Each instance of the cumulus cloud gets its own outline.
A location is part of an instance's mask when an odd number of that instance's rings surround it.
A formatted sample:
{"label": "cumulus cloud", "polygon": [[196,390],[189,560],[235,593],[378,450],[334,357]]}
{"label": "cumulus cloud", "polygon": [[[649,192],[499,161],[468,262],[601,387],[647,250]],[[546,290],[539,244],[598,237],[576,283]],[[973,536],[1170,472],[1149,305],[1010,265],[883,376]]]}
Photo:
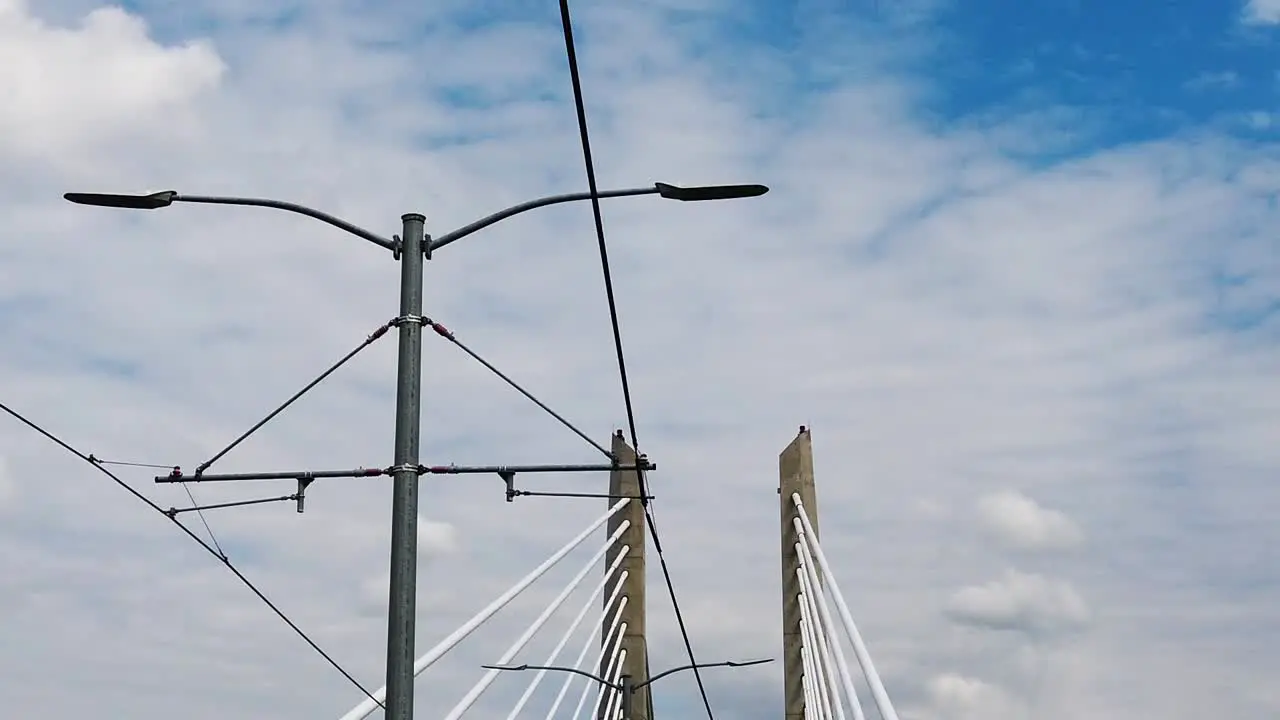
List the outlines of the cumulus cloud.
{"label": "cumulus cloud", "polygon": [[[930,600],[989,573],[990,548],[965,531],[974,501],[1015,481],[1032,498],[1079,497],[1071,515],[1108,554],[1080,553],[1079,592],[1127,618],[1081,639],[1078,697],[1090,697],[1094,715],[1172,716],[1198,699],[1200,640],[1214,636],[1216,669],[1246,691],[1210,696],[1237,717],[1273,717],[1275,648],[1255,642],[1276,620],[1275,563],[1258,562],[1257,547],[1280,547],[1280,529],[1261,511],[1276,504],[1279,349],[1265,312],[1280,288],[1274,236],[1280,155],[1222,133],[1222,128],[1095,149],[1081,144],[1080,108],[1046,109],[1034,122],[954,116],[931,103],[954,95],[928,53],[940,43],[928,23],[887,27],[762,0],[690,13],[667,4],[574,0],[600,185],[764,181],[772,192],[748,202],[674,203],[644,197],[603,206],[642,448],[662,469],[650,475],[663,548],[694,644],[709,659],[779,655],[777,453],[802,422],[814,426],[822,541],[891,691],[911,697],[942,667],[1010,689],[988,651],[1026,638],[956,629]],[[190,204],[147,214],[66,205],[65,190],[157,190],[270,196],[313,204],[389,236],[405,211],[423,210],[435,235],[518,201],[586,186],[555,11],[548,3],[132,2],[137,42],[169,59],[203,39],[228,68],[215,83],[193,62],[159,106],[130,87],[94,133],[25,113],[22,147],[0,138],[0,393],[97,456],[192,467],[395,314],[398,273],[390,254],[295,215]],[[17,716],[334,717],[360,697],[226,572],[98,474],[15,423],[0,422],[0,446],[24,494],[0,525],[0,695]],[[426,312],[597,440],[625,424],[589,206],[579,203],[519,215],[436,254],[426,270]],[[384,663],[388,482],[375,478],[314,483],[304,516],[279,503],[206,513],[230,556],[360,680],[376,687]],[[602,512],[605,500],[504,499],[498,477],[430,476],[421,481],[424,512],[465,532],[465,552],[424,553],[422,642],[444,636]],[[438,336],[425,338],[423,455],[433,464],[600,462],[600,456]],[[218,464],[228,472],[389,465],[395,333],[374,344]],[[474,655],[444,658],[420,682],[420,712],[443,711],[504,649],[573,570],[569,561],[469,640]],[[778,663],[704,677],[718,716],[777,717]],[[82,46],[23,43],[31,58],[51,48],[110,67],[85,33],[87,0],[31,1],[23,28],[64,32]],[[655,670],[685,662],[672,607],[651,556],[648,626]],[[659,714],[690,715],[702,702],[688,673],[662,681]],[[604,492],[603,475],[519,477],[529,490]],[[503,718],[528,677],[503,674],[475,716]],[[192,488],[208,504],[293,491],[226,482]],[[738,29],[747,17],[801,29],[786,49]],[[155,487],[146,469],[121,474],[166,506],[188,503],[180,488]],[[444,528],[424,526],[423,546],[450,546]],[[161,120],[142,137],[131,106]]]}
{"label": "cumulus cloud", "polygon": [[946,612],[954,621],[962,624],[998,630],[1016,631],[1036,635],[1055,635],[1082,629],[1090,622],[1090,611],[1084,600],[1072,585],[1065,581],[1009,570],[1003,578],[980,585],[965,587],[955,593],[947,603]]}
{"label": "cumulus cloud", "polygon": [[932,711],[931,716],[939,720],[1013,720],[1019,717],[1017,704],[999,687],[979,679],[955,673],[945,673],[928,680],[927,689]]}
{"label": "cumulus cloud", "polygon": [[1064,550],[1078,547],[1083,541],[1084,535],[1077,525],[1062,512],[1042,507],[1032,499],[1018,492],[1005,490],[982,498],[977,505],[983,528],[1005,544],[1020,550]]}
{"label": "cumulus cloud", "polygon": [[450,523],[430,520],[419,516],[418,525],[418,540],[420,556],[428,559],[456,551],[457,545],[457,535],[455,526]]}
{"label": "cumulus cloud", "polygon": [[1280,23],[1280,0],[1247,0],[1243,10],[1243,19],[1247,24],[1264,25],[1272,25]]}
{"label": "cumulus cloud", "polygon": [[[434,564],[436,560],[454,553],[457,548],[457,534],[453,523],[430,520],[419,515],[418,524],[418,558],[420,568],[424,569]],[[389,586],[389,573],[385,571],[366,577],[359,584],[358,601],[360,611],[367,616],[374,616],[385,612]],[[419,589],[422,597],[426,597],[437,584],[424,582]]]}
{"label": "cumulus cloud", "polygon": [[38,157],[67,154],[69,150],[125,133],[153,137],[179,131],[194,118],[183,110],[186,102],[217,85],[225,67],[210,43],[196,41],[168,47],[149,38],[146,21],[118,7],[103,7],[90,11],[76,28],[52,26],[33,15],[26,0],[0,0],[0,66],[5,68],[0,81],[0,151]]}

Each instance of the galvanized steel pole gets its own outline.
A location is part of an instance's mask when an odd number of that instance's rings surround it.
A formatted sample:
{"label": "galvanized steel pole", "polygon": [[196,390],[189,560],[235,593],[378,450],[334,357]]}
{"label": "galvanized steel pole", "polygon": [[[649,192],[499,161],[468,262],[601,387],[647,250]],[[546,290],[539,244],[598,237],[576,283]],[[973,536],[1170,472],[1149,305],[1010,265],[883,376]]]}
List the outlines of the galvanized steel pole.
{"label": "galvanized steel pole", "polygon": [[389,587],[385,717],[389,720],[413,720],[414,682],[419,454],[421,403],[421,377],[423,252],[425,216],[418,214],[407,214],[402,217],[402,235],[400,251],[401,277],[398,360],[391,530],[390,582]]}

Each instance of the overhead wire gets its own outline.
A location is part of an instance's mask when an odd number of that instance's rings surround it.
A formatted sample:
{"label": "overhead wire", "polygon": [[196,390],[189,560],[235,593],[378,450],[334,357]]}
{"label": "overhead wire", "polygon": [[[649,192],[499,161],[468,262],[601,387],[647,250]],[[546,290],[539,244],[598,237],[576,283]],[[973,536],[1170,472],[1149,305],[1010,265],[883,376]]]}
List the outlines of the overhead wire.
{"label": "overhead wire", "polygon": [[[224,553],[202,539],[183,523],[170,516],[158,505],[106,467],[95,457],[84,453],[0,400],[0,409],[26,426],[107,476],[118,486],[159,514],[169,519],[185,534],[207,552],[220,560],[233,575],[332,667],[354,686],[371,699],[373,695],[349,672],[315,641],[241,571],[236,567]],[[379,706],[383,705],[375,699]]]}
{"label": "overhead wire", "polygon": [[[639,454],[638,435],[620,328],[620,324],[608,256],[602,212],[590,143],[586,113],[568,0],[559,0],[560,15],[588,186],[599,253],[630,439],[633,450]],[[714,715],[702,676],[695,657],[691,641],[661,544],[650,505],[647,499],[641,500],[647,526],[659,558],[660,567],[685,648],[708,719],[714,720]],[[641,496],[646,499],[649,495],[644,471],[637,471]]]}
{"label": "overhead wire", "polygon": [[[220,556],[225,557],[225,553],[204,514],[205,508],[200,506],[187,482],[180,482],[182,487],[191,503],[191,510],[196,512],[208,535],[213,545],[217,550]],[[147,463],[101,460],[91,453],[87,457],[89,462],[101,465],[109,465],[156,469],[167,469],[177,466]]]}

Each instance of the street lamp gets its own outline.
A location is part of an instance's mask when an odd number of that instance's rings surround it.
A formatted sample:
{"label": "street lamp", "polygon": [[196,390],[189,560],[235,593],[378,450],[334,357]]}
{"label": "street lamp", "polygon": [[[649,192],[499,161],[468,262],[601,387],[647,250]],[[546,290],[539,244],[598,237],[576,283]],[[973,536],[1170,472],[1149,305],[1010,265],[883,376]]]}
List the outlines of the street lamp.
{"label": "street lamp", "polygon": [[665,677],[682,671],[715,667],[746,667],[772,662],[773,658],[744,661],[726,661],[714,663],[692,664],[668,669],[640,683],[635,683],[629,674],[622,674],[618,683],[614,683],[590,672],[570,667],[530,665],[526,664],[517,666],[487,665],[481,666],[486,669],[505,671],[518,671],[533,670],[566,672],[576,674],[590,679],[605,687],[615,690],[621,694],[622,720],[632,720],[632,699],[635,692]]}
{"label": "street lamp", "polygon": [[[504,209],[433,239],[424,233],[425,216],[413,212],[402,216],[402,235],[386,238],[330,214],[298,204],[273,199],[186,195],[171,190],[141,195],[86,193],[65,193],[64,198],[73,203],[103,207],[151,210],[165,208],[177,202],[271,208],[308,216],[331,225],[391,251],[401,265],[400,312],[396,322],[399,332],[393,484],[387,655],[386,712],[387,720],[412,720],[415,615],[420,416],[422,301],[423,260],[436,250],[508,217],[545,206],[593,198],[590,192],[546,196]],[[756,197],[769,191],[764,185],[736,185],[685,187],[656,183],[651,187],[596,192],[598,198],[624,197],[655,194],[671,200],[694,201]]]}

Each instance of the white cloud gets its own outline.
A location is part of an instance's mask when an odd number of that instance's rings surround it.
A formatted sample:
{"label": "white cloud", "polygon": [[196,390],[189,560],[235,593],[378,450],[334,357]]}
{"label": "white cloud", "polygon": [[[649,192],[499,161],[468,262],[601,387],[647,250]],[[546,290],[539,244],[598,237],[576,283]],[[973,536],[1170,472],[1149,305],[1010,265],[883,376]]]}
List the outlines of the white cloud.
{"label": "white cloud", "polygon": [[1280,22],[1280,0],[1247,0],[1243,10],[1243,19],[1247,24],[1266,25],[1272,25]]}
{"label": "white cloud", "polygon": [[1233,71],[1226,71],[1210,72],[1206,71],[1197,75],[1185,84],[1188,89],[1197,91],[1217,89],[1221,90],[1234,88],[1240,84],[1239,74]]}
{"label": "white cloud", "polygon": [[453,523],[434,521],[419,517],[418,524],[418,534],[420,553],[420,557],[430,558],[454,552],[457,546],[456,531]]}
{"label": "white cloud", "polygon": [[[776,454],[802,422],[814,426],[822,539],[882,673],[904,706],[929,703],[928,679],[953,667],[1011,692],[998,652],[1026,637],[952,627],[934,600],[991,572],[991,548],[964,531],[973,500],[1015,485],[1090,529],[1089,547],[1061,561],[1100,617],[1093,631],[1073,639],[1076,686],[1051,672],[1052,695],[1088,698],[1090,713],[1174,717],[1204,698],[1197,646],[1213,637],[1216,669],[1240,691],[1212,697],[1236,717],[1273,717],[1275,649],[1256,640],[1277,621],[1275,564],[1258,560],[1257,548],[1280,547],[1280,531],[1261,510],[1277,505],[1280,405],[1274,325],[1230,326],[1221,318],[1259,314],[1280,290],[1271,196],[1280,183],[1275,149],[1203,132],[1048,161],[1082,142],[1077,111],[949,123],[926,106],[935,74],[895,60],[931,44],[928,28],[875,27],[826,25],[831,44],[787,53],[728,42],[698,19],[636,3],[575,1],[600,183],[766,181],[772,193],[752,202],[685,204],[642,198],[607,203],[605,219],[642,445],[661,469],[651,476],[664,549],[700,660],[779,655]],[[0,146],[0,394],[98,457],[194,466],[396,313],[397,268],[388,254],[299,217],[189,205],[146,214],[65,205],[65,190],[154,190],[261,195],[310,203],[390,235],[403,211],[424,210],[434,234],[526,198],[585,186],[554,10],[504,3],[452,14],[462,3],[143,2],[151,48],[172,54],[202,37],[226,67],[215,83],[193,58],[148,132],[27,126],[24,137],[71,137],[67,143]],[[93,471],[14,423],[0,422],[0,447],[23,488],[22,504],[0,524],[0,694],[16,716],[336,717],[359,696],[221,568]],[[588,207],[579,204],[526,214],[440,252],[427,266],[427,313],[600,440],[624,422]],[[390,483],[371,478],[315,482],[301,517],[284,504],[207,513],[229,553],[268,594],[366,684],[379,685],[385,654],[384,594]],[[437,555],[422,567],[421,647],[441,638],[600,513],[605,501],[522,498],[506,504],[498,477],[423,477],[422,512],[465,532],[465,550]],[[449,345],[429,335],[424,360],[424,457],[431,465],[594,461],[596,454]],[[396,339],[379,341],[217,465],[227,471],[389,465]],[[443,711],[551,597],[572,566],[534,587],[420,681],[419,713]],[[718,716],[777,717],[777,664],[704,675]],[[683,649],[655,558],[649,557],[649,626],[654,669],[681,664]],[[661,681],[659,714],[693,715],[702,703],[688,673]],[[227,483],[193,488],[205,503],[289,493],[292,488]],[[583,492],[603,489],[603,476],[526,476],[518,487]],[[528,678],[501,677],[475,716],[500,720]],[[122,475],[166,506],[188,502],[179,488],[154,486],[148,469]],[[88,0],[50,0],[30,7],[82,24],[69,7]],[[467,108],[451,100],[469,92],[494,104]],[[1081,717],[1047,704],[1043,720]],[[919,500],[947,511],[922,522]]]}
{"label": "white cloud", "polygon": [[102,7],[89,12],[77,29],[51,26],[31,15],[26,0],[0,0],[0,65],[7,69],[0,77],[0,95],[6,99],[0,107],[0,153],[47,160],[65,156],[120,137],[145,138],[152,142],[186,132],[185,127],[199,118],[188,110],[190,101],[217,86],[225,67],[208,42],[194,42],[178,46],[164,46],[149,39],[145,21],[117,7]]}
{"label": "white cloud", "polygon": [[999,630],[1011,630],[1040,635],[1051,635],[1083,629],[1090,621],[1090,612],[1084,600],[1069,582],[1009,570],[1002,579],[960,589],[949,599],[946,612],[955,622]]}
{"label": "white cloud", "polygon": [[[454,553],[457,548],[456,530],[452,523],[435,521],[419,516],[418,523],[418,549],[419,573],[428,579],[436,560]],[[359,584],[359,601],[361,611],[367,615],[376,617],[386,611],[389,583],[389,572],[385,571],[365,577]],[[439,604],[442,600],[437,583],[427,582],[420,585],[420,602],[424,604]]]}
{"label": "white cloud", "polygon": [[955,673],[945,673],[932,678],[927,685],[933,712],[931,716],[941,720],[977,720],[981,718],[993,720],[1020,718],[1019,709],[1011,698],[998,687],[978,679]]}
{"label": "white cloud", "polygon": [[1032,499],[1014,491],[1002,491],[985,497],[978,502],[978,511],[984,528],[1000,540],[1012,547],[1024,550],[1063,550],[1078,547],[1083,540],[1083,534],[1076,524],[1062,512],[1042,507]]}

